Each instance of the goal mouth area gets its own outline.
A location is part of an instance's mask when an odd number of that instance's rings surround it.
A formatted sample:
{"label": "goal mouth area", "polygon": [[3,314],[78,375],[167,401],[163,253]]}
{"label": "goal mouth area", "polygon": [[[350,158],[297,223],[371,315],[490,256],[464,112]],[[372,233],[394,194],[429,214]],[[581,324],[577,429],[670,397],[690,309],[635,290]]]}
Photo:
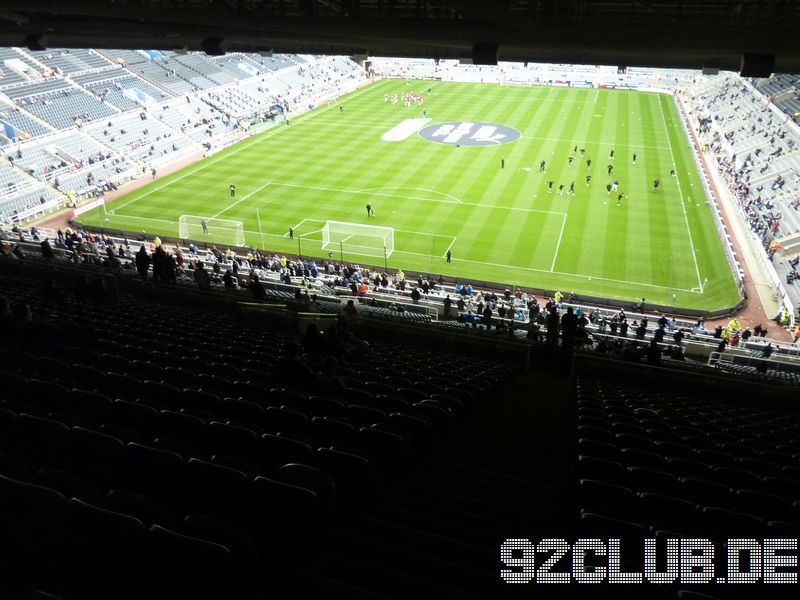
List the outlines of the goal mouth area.
{"label": "goal mouth area", "polygon": [[377,226],[335,221],[326,221],[321,231],[322,237],[322,251],[344,251],[370,257],[386,258],[394,254],[394,229],[390,227]]}
{"label": "goal mouth area", "polygon": [[178,222],[178,238],[210,242],[241,247],[245,245],[244,224],[240,221],[213,218],[194,215],[180,215]]}

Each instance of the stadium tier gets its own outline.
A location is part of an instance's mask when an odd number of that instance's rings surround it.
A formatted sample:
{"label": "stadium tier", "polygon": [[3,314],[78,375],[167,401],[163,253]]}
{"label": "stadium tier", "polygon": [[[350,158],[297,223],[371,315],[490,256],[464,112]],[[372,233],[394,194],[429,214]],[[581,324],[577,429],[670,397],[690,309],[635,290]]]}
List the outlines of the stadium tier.
{"label": "stadium tier", "polygon": [[37,51],[29,51],[31,56],[44,66],[62,74],[71,75],[77,73],[88,71],[110,66],[111,63],[105,58],[91,50],[83,49],[52,48],[52,49]]}

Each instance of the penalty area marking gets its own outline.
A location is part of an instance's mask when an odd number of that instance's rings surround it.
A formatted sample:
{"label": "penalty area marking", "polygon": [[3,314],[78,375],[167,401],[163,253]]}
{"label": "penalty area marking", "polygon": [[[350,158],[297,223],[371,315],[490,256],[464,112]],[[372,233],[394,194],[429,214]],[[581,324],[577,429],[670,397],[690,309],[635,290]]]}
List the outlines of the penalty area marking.
{"label": "penalty area marking", "polygon": [[209,218],[214,219],[223,214],[235,206],[244,201],[248,199],[252,196],[273,183],[268,181],[257,188],[251,192],[247,194],[238,200],[232,203],[222,210]]}
{"label": "penalty area marking", "polygon": [[[293,231],[297,231],[302,225],[308,221],[315,222],[325,222],[323,221],[319,221],[315,219],[311,219],[305,218],[298,223],[290,227]],[[286,232],[283,237],[288,237],[290,233]],[[303,235],[304,234],[299,234],[299,236]]]}
{"label": "penalty area marking", "polygon": [[567,214],[563,212],[563,217],[562,224],[557,244],[554,254],[552,263],[550,271],[554,273],[554,270],[564,231],[567,218]]}
{"label": "penalty area marking", "polygon": [[442,258],[445,258],[452,248],[458,237],[454,236],[446,250],[442,256]]}
{"label": "penalty area marking", "polygon": [[369,193],[384,190],[408,190],[426,192],[433,194],[437,194],[452,199],[454,203],[463,204],[465,203],[463,201],[453,195],[426,188],[419,188],[399,186],[386,186],[388,187],[365,188],[359,191],[359,193]]}

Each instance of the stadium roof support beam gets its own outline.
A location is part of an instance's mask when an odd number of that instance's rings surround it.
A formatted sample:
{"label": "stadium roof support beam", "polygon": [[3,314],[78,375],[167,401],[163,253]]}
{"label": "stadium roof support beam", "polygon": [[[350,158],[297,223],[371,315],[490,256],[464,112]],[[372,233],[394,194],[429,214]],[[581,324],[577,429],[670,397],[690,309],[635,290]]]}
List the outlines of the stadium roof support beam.
{"label": "stadium roof support beam", "polygon": [[14,19],[0,18],[0,45],[22,45],[27,35],[46,35],[50,47],[176,48],[200,49],[205,38],[224,38],[230,51],[273,48],[278,52],[332,53],[458,58],[469,56],[475,43],[490,42],[498,43],[500,61],[549,62],[701,68],[706,63],[725,69],[738,70],[744,53],[775,54],[778,72],[800,72],[800,47],[796,33],[800,28],[800,3],[783,0],[705,0],[696,3],[679,0],[393,0],[288,0],[237,2],[211,0],[208,4],[191,0],[132,0],[110,3],[105,0],[6,0],[3,11]]}

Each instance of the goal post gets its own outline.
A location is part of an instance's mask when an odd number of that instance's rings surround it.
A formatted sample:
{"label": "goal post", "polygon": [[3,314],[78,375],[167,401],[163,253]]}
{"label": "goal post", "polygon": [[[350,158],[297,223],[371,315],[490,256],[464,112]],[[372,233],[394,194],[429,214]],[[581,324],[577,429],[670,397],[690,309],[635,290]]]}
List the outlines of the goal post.
{"label": "goal post", "polygon": [[234,246],[245,246],[245,239],[242,221],[229,220],[190,215],[180,215],[178,223],[179,227],[178,238],[210,242]]}
{"label": "goal post", "polygon": [[394,229],[390,227],[377,226],[348,222],[332,221],[325,221],[322,231],[322,250],[337,250],[341,248],[351,253],[361,254],[365,256],[387,258],[394,252]]}

